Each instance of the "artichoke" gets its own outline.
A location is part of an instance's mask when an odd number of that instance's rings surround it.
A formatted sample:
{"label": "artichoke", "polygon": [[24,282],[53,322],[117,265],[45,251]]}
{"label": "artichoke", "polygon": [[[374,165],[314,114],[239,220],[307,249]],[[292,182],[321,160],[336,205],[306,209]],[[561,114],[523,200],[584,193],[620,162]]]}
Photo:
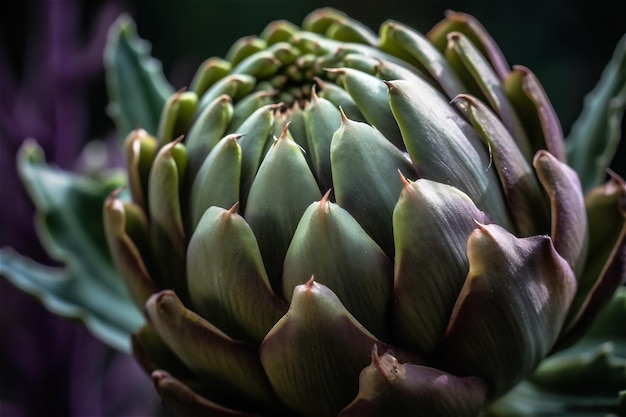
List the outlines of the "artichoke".
{"label": "artichoke", "polygon": [[[110,253],[136,304],[145,310],[146,324],[132,336],[132,352],[149,373],[166,406],[181,415],[252,416],[294,415],[301,416],[474,416],[532,374],[543,359],[577,342],[626,278],[626,182],[615,173],[604,174],[607,162],[600,167],[602,184],[582,181],[569,164],[560,123],[537,78],[524,66],[511,67],[484,28],[470,15],[452,11],[425,36],[397,21],[385,21],[377,34],[338,10],[325,8],[311,12],[299,27],[286,21],[271,22],[260,35],[241,38],[223,58],[212,57],[203,63],[188,87],[161,100],[157,94],[138,97],[161,114],[154,119],[123,106],[123,88],[116,89],[111,113],[126,136],[127,187],[114,190],[104,204],[104,228]],[[109,83],[120,86],[128,74],[110,71]],[[118,35],[134,31],[132,20],[118,22]]]}

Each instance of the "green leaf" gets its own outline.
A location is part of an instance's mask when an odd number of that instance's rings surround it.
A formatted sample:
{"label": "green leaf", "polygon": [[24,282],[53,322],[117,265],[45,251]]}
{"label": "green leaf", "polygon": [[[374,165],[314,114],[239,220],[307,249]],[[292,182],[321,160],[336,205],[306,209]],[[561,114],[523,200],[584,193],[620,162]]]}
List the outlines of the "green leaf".
{"label": "green leaf", "polygon": [[583,111],[573,126],[571,131],[566,140],[568,163],[578,172],[585,192],[605,181],[606,170],[617,149],[621,134],[620,124],[626,105],[626,35],[621,39],[616,47],[613,57],[605,69],[600,80],[594,89],[585,99]]}
{"label": "green leaf", "polygon": [[130,334],[138,329],[144,322],[141,311],[134,304],[123,280],[114,269],[106,244],[102,219],[102,205],[108,194],[123,184],[123,178],[113,174],[98,180],[78,176],[46,165],[41,148],[33,142],[25,142],[19,156],[19,172],[38,210],[37,223],[42,242],[52,257],[63,263],[64,267],[51,267],[39,264],[7,248],[1,250],[0,274],[21,289],[39,298],[48,309],[57,314],[80,320],[99,338],[116,349],[130,351]]}
{"label": "green leaf", "polygon": [[131,131],[139,126],[150,133],[156,135],[162,110],[167,98],[173,93],[173,89],[169,84],[163,74],[161,63],[150,56],[150,44],[138,37],[135,23],[128,15],[122,14],[110,29],[107,46],[104,53],[104,64],[106,72],[106,78],[110,101],[108,112],[115,122],[117,126],[119,137],[124,138]]}
{"label": "green leaf", "polygon": [[483,415],[483,417],[509,416],[526,417],[542,415],[566,415],[574,417],[604,417],[608,415],[620,415],[620,399],[619,392],[626,390],[626,327],[622,326],[626,318],[626,287],[622,287],[616,293],[611,302],[596,320],[586,337],[571,347],[543,361],[531,379],[520,384],[509,393],[492,404]]}

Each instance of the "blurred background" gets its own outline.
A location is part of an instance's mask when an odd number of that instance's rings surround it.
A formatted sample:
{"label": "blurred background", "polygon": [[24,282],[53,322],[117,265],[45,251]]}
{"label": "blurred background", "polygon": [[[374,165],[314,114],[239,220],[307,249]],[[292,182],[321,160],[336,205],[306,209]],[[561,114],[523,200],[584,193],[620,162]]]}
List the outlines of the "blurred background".
{"label": "blurred background", "polygon": [[[47,160],[65,169],[81,170],[80,152],[88,142],[98,139],[115,143],[113,124],[106,112],[107,98],[101,59],[108,27],[120,13],[129,13],[137,23],[139,35],[153,44],[152,55],[163,63],[164,72],[175,90],[188,85],[198,65],[209,56],[223,56],[234,41],[243,36],[259,34],[270,21],[283,18],[298,24],[313,9],[328,6],[338,8],[376,30],[385,19],[396,19],[424,33],[443,18],[445,9],[467,12],[477,17],[499,44],[510,65],[526,65],[537,75],[553,103],[566,135],[582,108],[585,94],[593,88],[621,36],[626,32],[626,2],[566,0],[455,0],[330,0],[138,0],[132,1],[26,0],[3,2],[0,8],[0,246],[9,246],[44,263],[53,264],[39,243],[32,225],[33,208],[15,173],[15,155],[25,137],[35,137],[45,150]],[[0,417],[34,416],[165,416],[148,378],[130,358],[99,343],[78,324],[50,315],[39,303],[0,280]],[[626,176],[626,143],[622,143],[612,169]],[[121,162],[113,153],[112,164]]]}

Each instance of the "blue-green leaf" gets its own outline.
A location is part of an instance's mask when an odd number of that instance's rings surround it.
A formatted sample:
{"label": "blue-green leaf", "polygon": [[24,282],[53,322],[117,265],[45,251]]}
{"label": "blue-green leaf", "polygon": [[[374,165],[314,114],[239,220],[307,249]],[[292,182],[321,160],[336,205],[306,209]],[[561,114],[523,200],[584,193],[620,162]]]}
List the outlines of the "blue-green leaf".
{"label": "blue-green leaf", "polygon": [[579,174],[585,192],[605,181],[606,177],[606,170],[616,151],[621,137],[620,123],[626,108],[626,34],[621,39],[616,47],[613,57],[605,69],[600,80],[594,89],[585,99],[583,111],[573,126],[571,131],[566,140],[568,162]]}
{"label": "blue-green leaf", "polygon": [[565,415],[573,417],[605,417],[611,415],[620,415],[620,401],[624,402],[626,398],[620,400],[620,392],[626,393],[626,327],[622,326],[626,319],[626,287],[621,287],[614,296],[611,302],[598,317],[585,337],[571,347],[544,360],[530,379],[520,384],[506,395],[495,402],[483,413],[482,417],[527,417],[543,415]]}
{"label": "blue-green leaf", "polygon": [[135,23],[128,15],[121,15],[111,27],[106,48],[104,54],[104,62],[106,73],[106,79],[110,100],[108,111],[116,124],[120,138],[124,138],[132,130],[140,127],[153,135],[157,133],[161,112],[167,99],[173,92],[173,88],[167,81],[162,71],[162,64],[150,55],[150,44],[138,36]]}
{"label": "blue-green leaf", "polygon": [[124,184],[124,179],[120,175],[109,174],[100,179],[81,177],[46,165],[41,148],[33,142],[27,142],[21,150],[19,157],[19,172],[37,209],[36,224],[43,244],[51,256],[62,263],[64,267],[52,267],[40,264],[19,254],[10,248],[3,248],[0,252],[0,274],[21,289],[39,298],[48,309],[57,314],[80,320],[99,338],[116,349],[130,351],[130,334],[138,329],[144,321],[141,311],[134,304],[123,280],[114,269],[107,247],[102,220],[102,205],[108,193]]}

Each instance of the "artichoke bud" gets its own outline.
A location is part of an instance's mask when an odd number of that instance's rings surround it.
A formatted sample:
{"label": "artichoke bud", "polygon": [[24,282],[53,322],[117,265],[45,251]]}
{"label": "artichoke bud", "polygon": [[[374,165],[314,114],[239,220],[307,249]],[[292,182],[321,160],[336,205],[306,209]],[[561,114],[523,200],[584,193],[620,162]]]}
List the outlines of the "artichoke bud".
{"label": "artichoke bud", "polygon": [[377,34],[341,12],[326,7],[308,15],[301,27],[285,21],[272,22],[259,35],[240,38],[224,57],[204,60],[187,91],[180,91],[151,104],[162,110],[158,128],[136,129],[125,139],[130,203],[115,191],[104,205],[104,227],[111,255],[135,302],[144,306],[148,324],[133,337],[133,351],[152,378],[166,405],[179,414],[251,416],[290,415],[324,417],[397,415],[474,416],[530,375],[544,358],[578,340],[623,281],[626,244],[626,184],[616,176],[584,197],[580,179],[566,163],[563,135],[555,113],[536,77],[525,67],[510,68],[497,45],[477,20],[463,13],[450,12],[426,36],[400,23],[386,20]]}

